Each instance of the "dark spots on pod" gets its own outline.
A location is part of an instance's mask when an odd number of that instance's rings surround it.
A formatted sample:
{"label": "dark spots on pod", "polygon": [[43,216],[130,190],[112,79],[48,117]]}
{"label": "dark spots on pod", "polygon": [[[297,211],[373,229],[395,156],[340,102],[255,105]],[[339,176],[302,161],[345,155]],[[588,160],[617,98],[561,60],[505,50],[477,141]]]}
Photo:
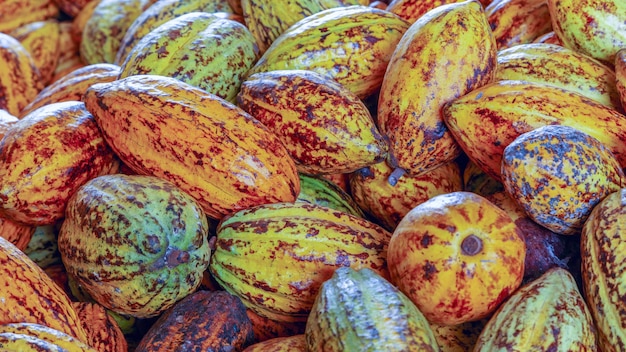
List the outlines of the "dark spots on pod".
{"label": "dark spots on pod", "polygon": [[424,136],[421,146],[423,147],[427,144],[431,144],[440,139],[444,137],[447,130],[445,123],[441,120],[438,120],[433,127],[428,127],[424,126],[423,130]]}
{"label": "dark spots on pod", "polygon": [[160,252],[161,250],[161,242],[159,236],[155,235],[146,235],[145,237],[145,241],[143,241],[143,247],[148,253],[152,254],[156,254]]}
{"label": "dark spots on pod", "polygon": [[273,287],[265,282],[261,281],[254,281],[252,284],[254,287],[265,291],[274,293],[278,291],[277,288]]}
{"label": "dark spots on pod", "polygon": [[436,267],[431,261],[427,260],[425,264],[423,266],[423,271],[424,279],[431,281],[435,276],[438,272],[437,268]]}
{"label": "dark spots on pod", "polygon": [[426,232],[420,241],[420,244],[423,249],[428,248],[433,242],[433,236],[427,233]]}

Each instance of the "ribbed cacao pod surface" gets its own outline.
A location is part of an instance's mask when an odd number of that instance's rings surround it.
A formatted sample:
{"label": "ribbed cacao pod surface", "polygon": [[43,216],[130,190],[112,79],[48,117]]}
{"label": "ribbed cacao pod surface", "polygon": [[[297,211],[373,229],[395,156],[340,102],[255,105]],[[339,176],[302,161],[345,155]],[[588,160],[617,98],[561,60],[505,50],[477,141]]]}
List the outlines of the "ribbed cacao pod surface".
{"label": "ribbed cacao pod surface", "polygon": [[208,225],[205,213],[194,199],[170,182],[151,176],[136,176],[116,174],[102,176],[92,179],[75,192],[69,202],[58,238],[58,248],[69,275],[76,280],[96,302],[115,312],[141,318],[147,318],[157,316],[196,289],[200,285],[202,274],[208,266],[211,251],[208,245]]}
{"label": "ribbed cacao pod surface", "polygon": [[32,56],[27,50],[18,40],[7,34],[0,33],[0,68],[0,95],[2,98],[0,101],[0,108],[15,116],[19,116],[22,109],[35,98],[38,93],[43,87],[43,83],[41,79],[41,75]]}
{"label": "ribbed cacao pod surface", "polygon": [[295,69],[310,70],[328,76],[344,86],[359,97],[364,98],[376,92],[380,86],[391,56],[398,42],[410,24],[387,11],[360,5],[327,9],[302,19],[294,24],[279,36],[265,52],[248,74],[278,70],[290,70]]}
{"label": "ribbed cacao pod surface", "polygon": [[542,0],[494,0],[484,9],[495,38],[498,50],[500,50],[532,42],[536,38],[548,32],[552,31],[552,24],[547,2]]}
{"label": "ribbed cacao pod surface", "polygon": [[604,198],[600,203],[596,205],[584,224],[581,235],[581,247],[583,290],[584,297],[589,307],[598,331],[598,342],[601,350],[607,352],[626,350],[626,303],[623,292],[626,285],[626,272],[622,249],[626,237],[622,229],[626,226],[626,189],[622,188]]}
{"label": "ribbed cacao pod surface", "polygon": [[92,84],[110,82],[117,79],[120,73],[120,67],[116,65],[104,63],[83,66],[67,74],[45,87],[21,112],[20,116],[23,117],[35,110],[46,105],[66,101],[81,101],[84,94]]}
{"label": "ribbed cacao pod surface", "polygon": [[82,102],[70,101],[47,105],[30,113],[19,121],[9,130],[0,143],[0,204],[0,215],[16,222],[37,226],[52,224],[63,217],[66,205],[71,195],[82,185],[92,178],[102,175],[117,172],[119,161],[107,144],[94,118]]}
{"label": "ribbed cacao pod surface", "polygon": [[621,103],[624,110],[626,110],[626,48],[620,50],[616,55],[615,60],[615,64],[616,86],[619,93]]}
{"label": "ribbed cacao pod surface", "polygon": [[128,352],[128,345],[126,339],[122,331],[113,317],[107,313],[107,311],[103,306],[96,303],[88,302],[73,302],[73,306],[79,317],[87,334],[87,344],[101,352]]}
{"label": "ribbed cacao pod surface", "polygon": [[35,226],[21,224],[11,220],[0,217],[0,237],[4,238],[13,244],[22,251],[25,251],[29,243],[36,228]]}
{"label": "ribbed cacao pod surface", "polygon": [[175,78],[207,91],[233,103],[245,74],[258,60],[258,48],[253,36],[244,25],[236,21],[220,17],[215,14],[200,12],[193,12],[173,18],[154,29],[137,42],[121,65],[120,79],[133,75],[161,75]]}
{"label": "ribbed cacao pod surface", "polygon": [[[389,140],[389,150],[388,163],[394,168],[401,168],[411,175],[417,176],[453,160],[460,155],[461,149],[441,117],[441,109],[444,104],[492,81],[495,75],[496,61],[496,45],[483,9],[477,0],[469,0],[463,2],[441,5],[432,10],[411,25],[397,45],[389,62],[380,90],[377,119],[380,130]],[[463,60],[450,60],[449,57],[463,57]]]}
{"label": "ribbed cacao pod surface", "polygon": [[611,151],[599,141],[586,133],[568,126],[551,125],[541,127],[521,135],[505,148],[503,155],[502,168],[503,183],[507,191],[532,220],[554,232],[565,235],[571,235],[579,233],[585,221],[595,206],[605,197],[626,185],[626,176]]}
{"label": "ribbed cacao pod surface", "polygon": [[13,323],[0,325],[0,348],[4,351],[29,352],[52,351],[93,352],[99,351],[86,343],[66,333],[42,324],[23,322]]}
{"label": "ribbed cacao pod surface", "polygon": [[12,323],[36,323],[62,332],[86,343],[87,338],[78,316],[65,292],[38,266],[24,253],[0,236],[0,266],[4,283],[0,287],[0,299],[3,303],[0,307],[0,325]]}
{"label": "ribbed cacao pod surface", "polygon": [[30,0],[26,1],[22,0],[2,0],[0,3],[0,32],[5,33],[9,33],[13,30],[23,25],[37,21],[41,21],[56,18],[59,14],[59,9],[53,0]]}
{"label": "ribbed cacao pod surface", "polygon": [[195,350],[204,351],[242,351],[253,342],[253,334],[252,325],[246,313],[246,309],[239,298],[224,291],[204,291],[200,290],[188,295],[162,314],[143,337],[135,350],[136,352],[179,351]]}
{"label": "ribbed cacao pod surface", "polygon": [[252,74],[243,82],[237,98],[238,105],[278,135],[294,160],[300,172],[316,174],[347,173],[383,161],[387,155],[387,144],[379,131],[368,109],[358,97],[344,86],[329,78],[313,71],[303,70],[277,70]]}
{"label": "ribbed cacao pod surface", "polygon": [[466,1],[464,0],[390,0],[386,9],[386,10],[393,13],[406,20],[412,24],[428,12],[433,9],[439,6],[451,3]]}
{"label": "ribbed cacao pod surface", "polygon": [[352,172],[349,181],[351,193],[356,202],[368,214],[374,218],[390,231],[394,230],[397,225],[410,210],[427,200],[437,195],[463,190],[460,168],[456,161],[451,161],[419,176],[402,175],[393,186],[389,181],[394,170],[387,163],[383,162]]}
{"label": "ribbed cacao pod surface", "polygon": [[431,323],[442,325],[453,325],[485,318],[489,316],[520,286],[523,275],[526,249],[522,233],[507,213],[485,198],[471,192],[461,191],[436,196],[413,208],[398,224],[389,243],[387,258],[392,282],[413,301]]}
{"label": "ribbed cacao pod surface", "polygon": [[296,201],[301,201],[319,205],[342,211],[360,217],[365,217],[362,210],[349,194],[333,182],[322,177],[299,173],[301,189]]}
{"label": "ribbed cacao pod surface", "polygon": [[79,46],[80,56],[86,64],[107,63],[114,63],[115,59],[123,38],[126,32],[136,18],[151,5],[157,0],[100,0],[96,6],[85,24],[82,35],[82,39]]}
{"label": "ribbed cacao pod surface", "polygon": [[281,337],[288,337],[301,334],[304,339],[304,335],[306,321],[296,322],[287,322],[274,320],[260,315],[256,313],[252,309],[248,308],[246,312],[252,323],[255,343]]}
{"label": "ribbed cacao pod surface", "polygon": [[331,278],[322,284],[307,321],[305,334],[308,351],[439,351],[438,345],[428,322],[424,316],[411,300],[389,282],[373,271],[367,268],[356,270],[349,267],[336,269]]}
{"label": "ribbed cacao pod surface", "polygon": [[60,54],[60,48],[58,44],[60,33],[60,28],[58,20],[49,20],[43,21],[31,22],[12,31],[10,35],[17,39],[31,55],[35,65],[39,70],[41,82],[44,87],[51,80],[57,65]]}
{"label": "ribbed cacao pod surface", "polygon": [[547,351],[551,350],[566,351],[597,351],[596,330],[588,307],[580,292],[574,279],[568,271],[562,268],[553,268],[535,280],[522,287],[510,296],[494,314],[486,324],[477,340],[474,351],[485,351],[498,350],[501,346],[505,346],[512,351]]}
{"label": "ribbed cacao pod surface", "polygon": [[227,214],[256,205],[277,202],[293,202],[299,193],[299,181],[295,163],[277,137],[263,125],[241,109],[217,96],[173,78],[153,75],[137,75],[111,82],[93,85],[87,91],[84,98],[87,109],[93,113],[107,142],[125,164],[137,173],[158,176],[172,182],[199,201],[207,215],[218,220]]}
{"label": "ribbed cacao pod surface", "polygon": [[232,10],[227,1],[213,0],[166,0],[164,1],[157,1],[140,14],[133,22],[127,30],[122,40],[115,59],[114,63],[121,65],[125,60],[130,52],[141,39],[150,32],[162,24],[182,15],[193,12],[204,12],[208,13],[221,12],[231,13]]}
{"label": "ribbed cacao pod surface", "polygon": [[261,205],[242,210],[222,219],[217,229],[217,236],[209,270],[221,287],[241,298],[245,305],[260,315],[279,321],[290,322],[302,322],[306,320],[321,284],[330,277],[337,268],[348,266],[355,268],[367,267],[388,278],[386,263],[387,244],[391,234],[379,226],[362,218],[329,208],[302,202]]}

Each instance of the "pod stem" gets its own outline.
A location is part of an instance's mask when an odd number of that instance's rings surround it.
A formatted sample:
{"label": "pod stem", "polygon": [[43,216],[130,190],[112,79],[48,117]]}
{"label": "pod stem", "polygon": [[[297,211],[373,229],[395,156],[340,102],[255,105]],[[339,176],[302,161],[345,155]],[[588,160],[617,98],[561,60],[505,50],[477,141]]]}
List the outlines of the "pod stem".
{"label": "pod stem", "polygon": [[398,167],[396,168],[395,168],[389,176],[388,178],[388,182],[391,186],[395,186],[399,180],[405,173],[406,171],[403,169]]}

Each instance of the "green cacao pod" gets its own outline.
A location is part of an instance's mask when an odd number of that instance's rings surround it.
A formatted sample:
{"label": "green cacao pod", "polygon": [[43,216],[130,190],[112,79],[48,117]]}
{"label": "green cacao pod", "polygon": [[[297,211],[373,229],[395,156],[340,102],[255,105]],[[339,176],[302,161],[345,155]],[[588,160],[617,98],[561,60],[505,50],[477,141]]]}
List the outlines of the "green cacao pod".
{"label": "green cacao pod", "polygon": [[310,175],[299,173],[300,183],[300,193],[297,198],[297,201],[302,201],[323,206],[341,211],[364,218],[363,212],[357,204],[348,193],[343,190],[333,182],[318,176]]}
{"label": "green cacao pod", "polygon": [[233,103],[245,74],[258,59],[258,49],[254,37],[244,25],[236,21],[222,18],[214,14],[198,12],[193,12],[175,18],[159,26],[143,37],[130,52],[122,64],[120,78],[136,75],[158,75],[172,77],[205,90]]}
{"label": "green cacao pod", "polygon": [[95,301],[116,312],[142,318],[156,316],[196,289],[200,284],[203,272],[207,268],[211,251],[208,245],[208,222],[204,212],[195,200],[171,183],[153,176],[145,176],[116,174],[94,178],[78,190],[69,202],[58,238],[58,245],[62,260],[69,273]]}
{"label": "green cacao pod", "polygon": [[367,267],[357,271],[349,267],[344,267],[336,270],[331,278],[323,283],[308,319],[305,332],[308,351],[439,351],[438,344],[427,320],[411,300],[389,282]]}

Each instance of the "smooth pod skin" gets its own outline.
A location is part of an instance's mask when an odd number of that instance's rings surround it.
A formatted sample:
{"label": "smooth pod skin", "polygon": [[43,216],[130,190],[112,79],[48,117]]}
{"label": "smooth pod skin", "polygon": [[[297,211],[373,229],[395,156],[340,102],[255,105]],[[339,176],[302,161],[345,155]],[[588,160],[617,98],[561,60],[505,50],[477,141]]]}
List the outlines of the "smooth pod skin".
{"label": "smooth pod skin", "polygon": [[201,88],[228,101],[233,102],[246,72],[256,63],[258,56],[258,48],[253,36],[244,25],[236,21],[222,18],[214,14],[201,12],[192,12],[174,18],[162,24],[144,36],[132,49],[121,66],[120,79],[133,75],[160,75],[175,78],[194,86]]}
{"label": "smooth pod skin", "polygon": [[153,75],[137,75],[111,82],[93,85],[87,91],[84,98],[87,109],[92,111],[108,143],[127,166],[137,173],[154,175],[171,181],[198,200],[209,217],[219,219],[229,213],[256,205],[275,202],[293,202],[299,192],[299,180],[295,164],[278,138],[263,125],[241,109],[212,94],[173,78]]}
{"label": "smooth pod skin", "polygon": [[70,300],[63,290],[38,266],[24,253],[0,236],[0,267],[3,271],[2,276],[5,280],[4,284],[0,286],[0,299],[3,303],[0,307],[0,325],[12,323],[34,323],[44,325],[57,330],[86,342],[87,336],[73,307]]}
{"label": "smooth pod skin", "polygon": [[521,80],[547,84],[576,92],[613,109],[623,112],[620,101],[619,94],[616,87],[616,73],[612,68],[590,57],[555,44],[535,43],[515,45],[514,47],[498,51],[498,63],[496,71],[496,80]]}
{"label": "smooth pod skin", "polygon": [[162,352],[192,350],[203,351],[241,351],[253,342],[252,324],[246,314],[246,309],[240,299],[222,290],[214,291],[206,291],[200,290],[188,295],[171,308],[162,314],[159,318],[143,336],[135,351],[140,352]]}
{"label": "smooth pod skin", "polygon": [[[496,57],[496,47],[494,38],[481,5],[478,1],[469,0],[464,2],[447,4],[437,7],[411,25],[396,47],[386,71],[380,92],[377,119],[380,130],[389,140],[390,151],[388,161],[392,167],[404,169],[410,175],[417,176],[454,159],[460,154],[461,150],[442,119],[440,109],[446,103],[492,81],[495,73]],[[462,57],[464,60],[451,60],[450,57]]]}
{"label": "smooth pod skin", "polygon": [[243,352],[306,352],[306,340],[304,334],[291,335],[293,336],[278,337],[262,341],[254,344],[250,346],[243,350]]}
{"label": "smooth pod skin", "polygon": [[504,346],[510,351],[586,351],[590,352],[597,351],[596,332],[590,311],[578,288],[573,276],[566,270],[562,268],[553,268],[535,280],[517,290],[494,314],[483,329],[474,347],[473,352],[496,350]]}
{"label": "smooth pod skin", "polygon": [[626,177],[615,157],[601,142],[585,133],[569,126],[551,125],[538,128],[521,135],[504,149],[502,163],[502,179],[507,192],[534,221],[554,232],[565,235],[572,235],[578,233],[595,205],[599,203],[605,196],[618,190],[626,183]]}
{"label": "smooth pod skin", "polygon": [[37,96],[38,92],[43,88],[43,84],[40,73],[31,55],[19,41],[8,34],[0,33],[0,95],[2,98],[0,101],[0,109],[6,110],[10,115],[19,116],[22,109]]}
{"label": "smooth pod skin", "polygon": [[266,126],[280,138],[294,160],[299,171],[305,173],[318,174],[349,173],[366,166],[381,162],[387,157],[387,144],[379,131],[366,105],[353,93],[345,87],[333,80],[316,72],[304,70],[278,70],[252,74],[243,82],[237,98],[238,105]]}
{"label": "smooth pod skin", "polygon": [[93,10],[83,29],[82,38],[79,45],[80,58],[87,64],[106,63],[114,63],[115,59],[123,38],[127,30],[138,16],[157,0],[100,0]]}
{"label": "smooth pod skin", "polygon": [[120,46],[117,52],[114,63],[121,65],[126,59],[130,52],[139,41],[150,32],[166,22],[179,16],[193,12],[217,13],[215,12],[232,13],[232,10],[226,1],[206,0],[167,0],[155,2],[137,17],[126,31],[121,41]]}
{"label": "smooth pod skin", "polygon": [[302,202],[260,205],[239,211],[223,219],[217,229],[217,239],[209,270],[221,287],[241,298],[245,305],[260,315],[282,322],[305,322],[321,285],[338,268],[348,266],[356,269],[366,267],[370,268],[384,277],[388,277],[386,262],[387,245],[391,234],[379,226],[362,218],[329,208]]}
{"label": "smooth pod skin", "polygon": [[565,47],[597,59],[609,65],[613,64],[616,52],[626,46],[626,3],[622,0],[547,0],[554,31]]}
{"label": "smooth pod skin", "polygon": [[431,323],[442,325],[453,325],[481,319],[488,316],[519,287],[522,281],[526,248],[521,232],[507,213],[483,197],[470,192],[460,191],[437,196],[413,208],[397,226],[389,243],[387,259],[392,282],[413,301]]}
{"label": "smooth pod skin", "polygon": [[9,130],[0,143],[0,215],[16,222],[36,226],[52,224],[63,217],[68,200],[78,188],[92,178],[102,175],[117,172],[120,162],[107,144],[94,118],[82,102],[70,101],[47,105],[34,111],[20,120]]}
{"label": "smooth pod skin", "polygon": [[442,110],[443,117],[451,132],[467,156],[489,175],[501,182],[502,153],[505,147],[521,134],[542,126],[557,124],[576,128],[597,139],[610,149],[622,167],[626,167],[626,116],[613,109],[607,107],[581,95],[564,89],[544,84],[522,81],[509,80],[499,81],[477,89],[447,104]]}
{"label": "smooth pod skin", "polygon": [[155,317],[192,292],[200,285],[202,274],[208,266],[211,253],[208,243],[208,225],[206,216],[196,201],[173,184],[153,176],[134,176],[115,174],[95,178],[79,189],[70,200],[58,237],[58,247],[68,272],[87,293],[103,306],[120,314],[142,318]]}
{"label": "smooth pod skin", "polygon": [[391,351],[440,351],[428,321],[412,301],[389,282],[371,270],[364,268],[357,271],[348,267],[337,269],[331,278],[323,283],[308,319],[305,334],[308,351]]}
{"label": "smooth pod skin", "polygon": [[548,32],[552,31],[552,25],[549,10],[547,4],[544,0],[494,0],[485,9],[486,14],[497,44],[498,50],[500,50],[522,44],[530,43],[536,38]]}
{"label": "smooth pod skin", "polygon": [[17,39],[31,55],[35,64],[39,71],[42,86],[46,86],[53,76],[60,54],[60,49],[58,45],[60,33],[60,28],[58,20],[49,20],[45,21],[39,21],[30,23],[15,29],[9,34]]}
{"label": "smooth pod skin", "polygon": [[350,175],[350,189],[353,197],[359,206],[391,232],[406,214],[416,206],[437,195],[463,190],[461,173],[458,163],[451,161],[419,176],[403,175],[394,186],[389,184],[388,179],[393,170],[387,163],[379,163],[357,171]]}
{"label": "smooth pod skin", "polygon": [[116,80],[120,73],[120,67],[116,65],[104,63],[87,65],[69,73],[44,88],[21,112],[20,116],[23,117],[29,113],[39,108],[49,104],[66,101],[81,101],[82,97],[88,88],[93,84],[109,82]]}
{"label": "smooth pod skin", "polygon": [[318,12],[297,22],[276,38],[248,74],[278,70],[291,70],[296,69],[309,70],[328,76],[344,86],[362,99],[376,92],[380,86],[391,56],[398,42],[410,25],[407,22],[387,11],[365,6],[355,5],[344,7],[337,7]]}
{"label": "smooth pod skin", "polygon": [[619,94],[620,99],[623,109],[626,110],[626,47],[616,53],[615,63],[616,85],[617,90]]}
{"label": "smooth pod skin", "polygon": [[602,351],[615,352],[626,349],[626,301],[623,296],[626,289],[626,262],[623,258],[623,250],[625,235],[623,230],[626,225],[626,189],[621,189],[605,197],[593,210],[584,225],[581,235],[581,247],[583,290],[584,296],[589,306],[598,331],[598,342]]}

